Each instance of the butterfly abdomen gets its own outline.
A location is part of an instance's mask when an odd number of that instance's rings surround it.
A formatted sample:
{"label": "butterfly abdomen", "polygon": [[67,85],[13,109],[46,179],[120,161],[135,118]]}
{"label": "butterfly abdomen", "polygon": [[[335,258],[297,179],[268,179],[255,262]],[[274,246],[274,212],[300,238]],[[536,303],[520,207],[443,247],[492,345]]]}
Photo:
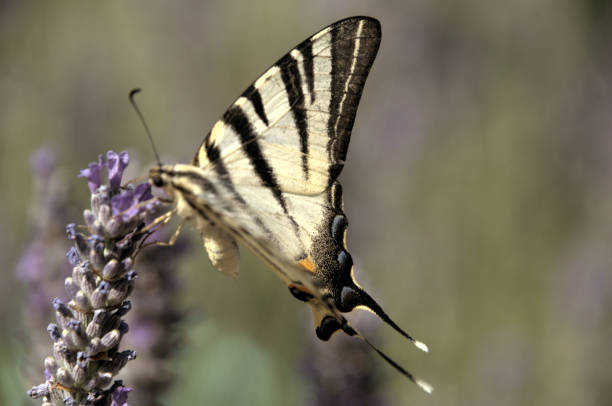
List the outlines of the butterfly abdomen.
{"label": "butterfly abdomen", "polygon": [[239,271],[239,249],[235,240],[226,232],[219,227],[209,223],[208,226],[200,229],[203,244],[206,250],[212,265],[218,270],[233,278],[237,278]]}

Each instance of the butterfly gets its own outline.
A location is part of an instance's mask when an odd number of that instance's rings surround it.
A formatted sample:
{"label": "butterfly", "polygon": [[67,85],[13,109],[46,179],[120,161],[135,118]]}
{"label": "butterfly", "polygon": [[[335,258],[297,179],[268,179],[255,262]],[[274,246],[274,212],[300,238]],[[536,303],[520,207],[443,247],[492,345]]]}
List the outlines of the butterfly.
{"label": "butterfly", "polygon": [[310,305],[317,337],[325,341],[338,331],[361,338],[395,368],[430,394],[433,388],[407,371],[373,345],[350,325],[342,313],[361,307],[371,311],[421,349],[427,351],[426,345],[414,339],[397,325],[382,308],[355,280],[353,261],[346,247],[347,218],[343,210],[342,186],[337,179],[344,165],[355,116],[365,82],[378,50],[381,38],[380,21],[369,17],[352,17],[335,22],[302,42],[282,57],[241,94],[206,135],[190,164],[156,165],[149,172],[151,184],[163,189],[178,214],[200,231],[204,246],[214,267],[231,276],[237,276],[239,269],[239,242],[259,256],[287,286],[294,297]]}

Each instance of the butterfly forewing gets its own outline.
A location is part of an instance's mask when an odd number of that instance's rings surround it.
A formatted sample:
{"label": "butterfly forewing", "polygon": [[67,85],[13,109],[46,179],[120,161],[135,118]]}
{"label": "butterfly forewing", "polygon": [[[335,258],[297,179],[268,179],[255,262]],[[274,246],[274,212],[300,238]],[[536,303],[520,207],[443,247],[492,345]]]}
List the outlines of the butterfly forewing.
{"label": "butterfly forewing", "polygon": [[[193,162],[202,168],[215,167],[221,163],[229,170],[227,175],[235,184],[260,183],[268,187],[277,187],[287,193],[315,194],[323,192],[338,175],[342,169],[358,104],[366,79],[380,43],[380,25],[377,20],[363,17],[346,19],[336,23],[307,39],[280,59],[249,87],[216,124],[206,137]],[[267,164],[258,166],[263,159]],[[256,176],[250,176],[255,170]]]}

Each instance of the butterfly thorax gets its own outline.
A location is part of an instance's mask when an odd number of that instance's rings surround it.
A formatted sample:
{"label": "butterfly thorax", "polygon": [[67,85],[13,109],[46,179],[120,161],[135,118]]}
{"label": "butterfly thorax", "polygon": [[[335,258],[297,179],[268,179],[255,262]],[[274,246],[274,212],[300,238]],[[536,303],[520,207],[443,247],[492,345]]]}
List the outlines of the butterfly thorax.
{"label": "butterfly thorax", "polygon": [[217,218],[216,214],[211,207],[218,207],[221,203],[219,190],[208,176],[206,171],[192,165],[178,164],[176,165],[161,165],[151,168],[149,174],[152,183],[156,186],[162,188],[175,207],[178,215],[192,224],[201,235],[202,242],[213,265],[217,269],[232,277],[236,277],[239,272],[239,252],[237,244],[230,232]]}

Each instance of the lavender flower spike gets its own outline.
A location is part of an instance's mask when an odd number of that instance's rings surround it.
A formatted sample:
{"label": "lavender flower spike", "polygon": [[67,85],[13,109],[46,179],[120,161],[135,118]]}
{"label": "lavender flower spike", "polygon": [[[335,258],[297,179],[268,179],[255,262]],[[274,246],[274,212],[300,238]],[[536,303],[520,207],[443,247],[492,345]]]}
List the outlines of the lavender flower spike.
{"label": "lavender flower spike", "polygon": [[[66,303],[56,298],[53,302],[57,321],[49,325],[48,330],[52,343],[52,356],[47,357],[44,362],[46,381],[28,391],[29,396],[42,399],[43,405],[109,405],[127,406],[127,395],[132,390],[114,378],[127,362],[135,358],[135,352],[129,350],[119,351],[120,339],[128,332],[128,325],[122,318],[131,308],[128,298],[132,292],[137,275],[132,266],[140,247],[151,234],[145,229],[149,215],[156,207],[155,203],[142,204],[152,198],[149,185],[144,183],[134,187],[130,185],[123,192],[120,188],[122,174],[129,161],[127,151],[117,154],[109,150],[106,163],[100,155],[98,162],[90,163],[88,169],[82,170],[79,176],[86,178],[91,192],[91,208],[83,212],[88,231],[83,233],[75,225],[67,225],[68,238],[75,243],[67,254],[68,260],[73,267],[72,275],[65,279],[66,291],[71,299]],[[102,173],[105,169],[107,173],[108,184],[103,183]]]}

